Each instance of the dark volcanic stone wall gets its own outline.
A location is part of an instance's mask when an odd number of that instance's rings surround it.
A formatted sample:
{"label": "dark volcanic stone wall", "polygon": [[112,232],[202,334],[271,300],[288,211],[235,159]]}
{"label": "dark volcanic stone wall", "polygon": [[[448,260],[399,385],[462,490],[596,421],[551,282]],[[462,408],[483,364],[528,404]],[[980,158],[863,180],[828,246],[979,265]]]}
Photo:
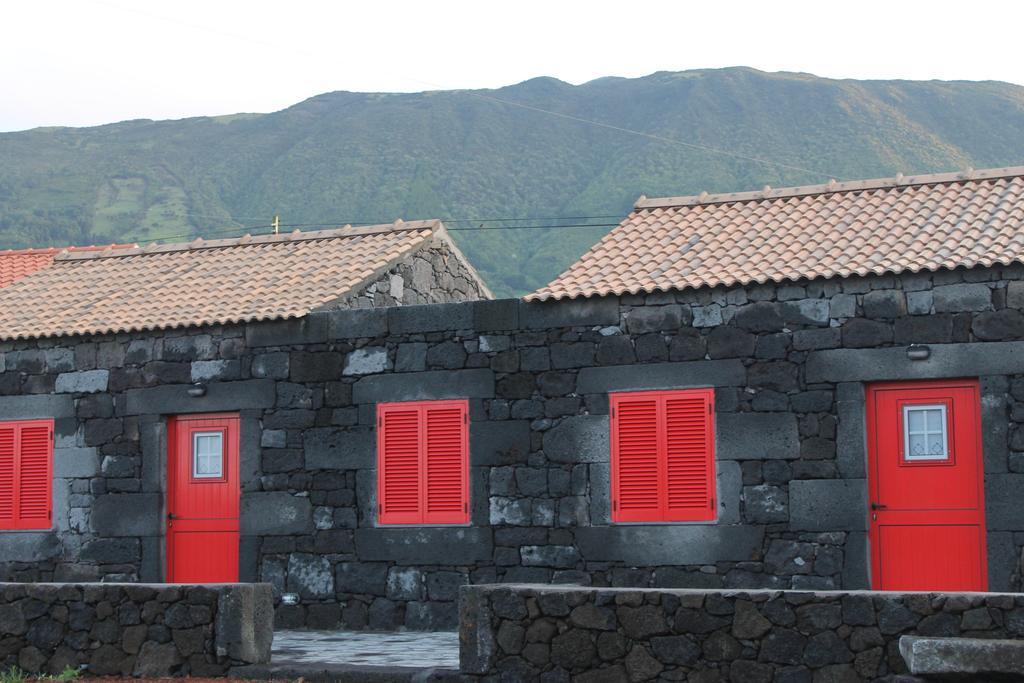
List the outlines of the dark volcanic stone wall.
{"label": "dark volcanic stone wall", "polygon": [[431,245],[422,249],[394,266],[362,290],[344,301],[345,306],[363,308],[467,301],[492,298],[477,274],[471,271],[461,254],[457,255],[446,242],[435,240]]}
{"label": "dark volcanic stone wall", "polygon": [[[1024,485],[1024,269],[1015,267],[858,278],[546,303],[507,300],[316,313],[301,320],[149,333],[11,343],[0,346],[0,416],[15,418],[56,417],[55,531],[0,534],[0,577],[29,581],[117,579],[151,581],[162,579],[166,415],[236,410],[240,415],[242,447],[241,579],[266,581],[301,596],[301,605],[278,607],[281,626],[454,628],[458,587],[463,583],[528,582],[648,587],[854,589],[869,587],[864,399],[866,380],[981,377],[990,587],[994,590],[1019,589],[1024,512],[1017,495]],[[713,524],[611,525],[609,509],[608,395],[609,391],[714,386],[719,515]],[[471,518],[469,527],[380,528],[376,526],[375,411],[377,402],[466,397],[470,402]],[[907,344],[929,344],[930,359],[909,361]],[[196,380],[209,386],[204,398],[190,398],[185,390]]]}
{"label": "dark volcanic stone wall", "polygon": [[66,668],[77,669],[83,665],[92,676],[135,676],[153,678],[176,675],[223,676],[231,666],[269,662],[273,627],[272,596],[268,585],[236,585],[52,584],[0,584],[0,668],[16,666],[25,672],[59,674]]}
{"label": "dark volcanic stone wall", "polygon": [[476,586],[463,589],[461,670],[462,674],[500,676],[502,680],[589,681],[631,681],[658,680],[786,682],[890,680],[888,676],[907,673],[897,645],[902,635],[983,638],[1024,637],[1024,596],[1005,594],[853,593],[832,592],[581,589],[533,586]]}

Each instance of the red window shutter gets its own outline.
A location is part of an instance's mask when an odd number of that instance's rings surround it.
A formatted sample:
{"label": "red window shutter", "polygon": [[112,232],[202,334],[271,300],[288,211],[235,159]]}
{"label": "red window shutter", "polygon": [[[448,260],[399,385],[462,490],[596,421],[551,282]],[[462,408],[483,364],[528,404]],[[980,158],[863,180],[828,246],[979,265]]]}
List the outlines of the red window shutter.
{"label": "red window shutter", "polygon": [[669,393],[664,399],[666,440],[666,483],[665,521],[702,521],[715,519],[715,467],[713,453],[712,405],[713,397],[712,389]]}
{"label": "red window shutter", "polygon": [[47,529],[51,527],[52,481],[52,421],[44,420],[3,423],[0,427],[0,528],[19,529]]}
{"label": "red window shutter", "polygon": [[661,521],[661,507],[659,487],[659,470],[658,401],[656,397],[648,395],[631,396],[627,394],[615,394],[611,397],[612,419],[612,458],[613,520],[621,522]]}
{"label": "red window shutter", "polygon": [[425,447],[424,451],[425,489],[424,522],[438,524],[468,523],[468,443],[466,426],[468,405],[463,401],[424,407],[425,419]]}
{"label": "red window shutter", "polygon": [[16,473],[16,427],[6,422],[6,424],[0,424],[0,529],[7,529],[14,528],[15,517],[15,495],[17,478]]}
{"label": "red window shutter", "polygon": [[378,405],[378,524],[455,524],[468,523],[468,403],[464,401],[431,401],[387,404]]}
{"label": "red window shutter", "polygon": [[713,441],[713,389],[618,393],[611,396],[611,409],[613,522],[672,521],[703,521],[715,519],[715,473]]}
{"label": "red window shutter", "polygon": [[378,480],[379,524],[418,524],[421,518],[420,501],[420,412],[416,406],[405,407],[393,404],[379,407],[378,461]]}

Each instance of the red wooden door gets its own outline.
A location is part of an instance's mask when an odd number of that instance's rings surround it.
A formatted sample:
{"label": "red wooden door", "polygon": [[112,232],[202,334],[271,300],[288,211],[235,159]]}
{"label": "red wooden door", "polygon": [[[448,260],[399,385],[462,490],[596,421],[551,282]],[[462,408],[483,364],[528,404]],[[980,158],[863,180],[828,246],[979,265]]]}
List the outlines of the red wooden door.
{"label": "red wooden door", "polygon": [[209,415],[181,416],[168,420],[168,463],[167,540],[167,581],[209,583],[238,581],[239,527],[239,420],[237,415]]}
{"label": "red wooden door", "polygon": [[872,556],[872,588],[880,590],[986,591],[987,575],[979,391],[977,379],[955,381],[877,384],[869,387],[867,399],[871,552]]}

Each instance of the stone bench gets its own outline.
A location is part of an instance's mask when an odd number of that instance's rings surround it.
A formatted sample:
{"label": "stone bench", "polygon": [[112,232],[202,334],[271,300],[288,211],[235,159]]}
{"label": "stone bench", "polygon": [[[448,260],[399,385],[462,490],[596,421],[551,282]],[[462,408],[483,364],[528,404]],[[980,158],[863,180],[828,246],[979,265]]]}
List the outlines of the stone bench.
{"label": "stone bench", "polygon": [[960,677],[968,674],[1004,678],[1008,680],[1020,680],[1024,675],[1024,641],[1019,640],[904,636],[899,639],[899,650],[911,674],[930,677]]}

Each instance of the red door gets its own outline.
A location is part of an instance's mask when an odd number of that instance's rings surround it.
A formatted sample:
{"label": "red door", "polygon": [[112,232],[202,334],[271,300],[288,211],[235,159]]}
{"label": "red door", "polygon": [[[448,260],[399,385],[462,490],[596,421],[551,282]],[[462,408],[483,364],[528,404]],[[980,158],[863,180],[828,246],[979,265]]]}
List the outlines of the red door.
{"label": "red door", "polygon": [[194,583],[238,582],[239,524],[239,420],[237,415],[218,414],[173,417],[168,422],[168,459],[167,580],[171,582]]}
{"label": "red door", "polygon": [[872,555],[872,587],[877,590],[986,591],[987,577],[979,389],[977,380],[957,380],[953,381],[879,384],[869,387],[867,401],[871,551]]}

